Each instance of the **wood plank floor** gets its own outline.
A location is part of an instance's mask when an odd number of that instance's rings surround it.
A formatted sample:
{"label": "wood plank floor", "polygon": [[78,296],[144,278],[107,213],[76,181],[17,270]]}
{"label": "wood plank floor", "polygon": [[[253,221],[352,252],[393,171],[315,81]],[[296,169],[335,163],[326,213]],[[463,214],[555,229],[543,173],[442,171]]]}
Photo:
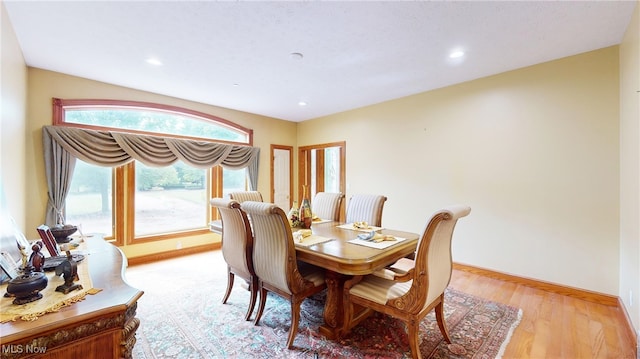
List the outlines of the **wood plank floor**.
{"label": "wood plank floor", "polygon": [[635,345],[626,328],[626,320],[623,313],[616,307],[599,304],[554,293],[455,269],[449,286],[461,291],[523,309],[523,315],[520,325],[516,328],[504,354],[504,358],[577,358],[615,358],[636,359]]}
{"label": "wood plank floor", "polygon": [[[521,322],[514,332],[502,358],[567,359],[600,358],[625,359],[637,359],[633,340],[626,329],[626,320],[623,313],[616,307],[599,304],[514,283],[492,278],[462,270],[454,270],[450,286],[461,291],[523,309],[523,316]],[[211,270],[226,270],[220,250],[215,250],[156,262],[130,266],[129,270],[152,270],[154,266],[161,266],[165,269],[170,268],[178,268],[195,263],[206,263]]]}

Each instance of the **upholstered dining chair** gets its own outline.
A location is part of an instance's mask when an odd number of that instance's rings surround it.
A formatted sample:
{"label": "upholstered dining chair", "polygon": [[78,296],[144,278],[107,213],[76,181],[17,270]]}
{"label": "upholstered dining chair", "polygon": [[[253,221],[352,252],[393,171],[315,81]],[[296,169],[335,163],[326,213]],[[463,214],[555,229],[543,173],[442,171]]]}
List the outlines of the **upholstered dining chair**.
{"label": "upholstered dining chair", "polygon": [[342,192],[337,193],[321,192],[317,192],[312,200],[311,207],[313,212],[318,218],[328,220],[339,221],[340,217],[340,209],[345,196]]}
{"label": "upholstered dining chair", "polygon": [[439,329],[447,342],[452,343],[444,318],[444,293],[450,281],[452,270],[452,262],[451,245],[454,228],[458,219],[468,215],[471,209],[467,206],[458,205],[444,208],[432,215],[418,243],[415,260],[403,258],[388,268],[384,268],[366,276],[357,276],[346,282],[344,289],[345,323],[341,335],[347,335],[351,328],[366,318],[366,310],[355,315],[353,306],[358,305],[376,311],[381,312],[404,321],[408,330],[409,343],[413,358],[421,358],[419,347],[419,326],[422,319],[434,308]]}
{"label": "upholstered dining chair", "polygon": [[286,347],[292,348],[297,331],[300,314],[300,307],[303,300],[308,297],[321,291],[326,288],[323,269],[314,266],[297,262],[295,245],[293,240],[291,228],[287,217],[283,210],[274,204],[250,201],[241,203],[241,208],[246,212],[253,224],[254,232],[254,243],[253,262],[258,281],[260,293],[260,302],[254,323],[258,325],[266,304],[267,292],[271,292],[289,300],[291,304],[291,322]]}
{"label": "upholstered dining chair", "polygon": [[233,192],[229,193],[229,198],[237,201],[241,203],[245,201],[252,201],[263,202],[263,198],[260,192],[258,191],[236,191],[238,192]]}
{"label": "upholstered dining chair", "polygon": [[357,194],[352,196],[347,204],[346,215],[346,223],[349,223],[365,221],[372,226],[381,227],[383,207],[388,197],[380,195]]}
{"label": "upholstered dining chair", "polygon": [[222,235],[221,250],[228,269],[228,278],[226,291],[221,302],[226,303],[232,291],[235,276],[241,277],[248,283],[250,294],[250,302],[245,316],[245,320],[249,320],[254,309],[257,297],[258,289],[258,280],[253,267],[253,234],[247,216],[240,208],[240,203],[235,200],[220,198],[214,198],[210,200],[211,206],[217,209],[222,221]]}

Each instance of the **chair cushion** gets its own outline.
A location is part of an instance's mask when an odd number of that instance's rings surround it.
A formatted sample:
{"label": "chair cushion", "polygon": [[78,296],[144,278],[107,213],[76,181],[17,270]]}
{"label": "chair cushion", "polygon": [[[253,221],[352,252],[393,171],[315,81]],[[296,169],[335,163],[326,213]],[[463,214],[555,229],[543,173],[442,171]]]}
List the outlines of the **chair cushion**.
{"label": "chair cushion", "polygon": [[411,287],[412,281],[402,282],[397,282],[371,275],[367,276],[360,282],[351,288],[349,292],[351,295],[361,297],[380,304],[386,304],[388,300],[399,297],[407,293]]}
{"label": "chair cushion", "polygon": [[298,270],[305,280],[311,281],[315,286],[319,286],[324,284],[325,280],[324,269],[320,268],[304,262],[298,261]]}

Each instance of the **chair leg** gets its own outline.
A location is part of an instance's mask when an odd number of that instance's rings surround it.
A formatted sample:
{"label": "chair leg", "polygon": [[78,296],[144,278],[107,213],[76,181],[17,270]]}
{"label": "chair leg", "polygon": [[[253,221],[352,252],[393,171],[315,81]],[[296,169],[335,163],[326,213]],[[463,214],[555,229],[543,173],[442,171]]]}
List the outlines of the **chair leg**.
{"label": "chair leg", "polygon": [[417,359],[421,359],[421,354],[419,346],[419,325],[420,321],[415,319],[410,319],[407,323],[408,333],[408,337],[412,358]]}
{"label": "chair leg", "polygon": [[292,350],[294,340],[296,336],[300,317],[300,312],[301,302],[293,300],[291,302],[291,323],[287,343],[287,348]]}
{"label": "chair leg", "polygon": [[258,291],[258,286],[257,279],[253,278],[251,278],[250,287],[250,301],[248,309],[245,318],[246,321],[250,320],[251,315],[254,309],[257,297]]}
{"label": "chair leg", "polygon": [[227,301],[229,297],[233,287],[234,281],[234,273],[232,273],[228,268],[228,279],[226,291],[224,296],[222,300],[222,302],[224,305]]}
{"label": "chair leg", "polygon": [[261,287],[260,288],[260,300],[259,304],[258,311],[254,320],[254,325],[258,325],[261,317],[263,313],[266,302],[267,294],[267,290]]}
{"label": "chair leg", "polygon": [[435,312],[438,325],[441,332],[444,337],[445,341],[451,345],[451,341],[450,337],[446,323],[444,319],[444,297],[442,297],[439,304],[435,307]]}

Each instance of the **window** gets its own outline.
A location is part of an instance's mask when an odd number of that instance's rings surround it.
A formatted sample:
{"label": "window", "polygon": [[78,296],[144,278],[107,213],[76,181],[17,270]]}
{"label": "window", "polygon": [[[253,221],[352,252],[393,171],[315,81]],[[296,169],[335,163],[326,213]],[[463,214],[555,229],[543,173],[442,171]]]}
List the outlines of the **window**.
{"label": "window", "polygon": [[[104,233],[107,239],[114,239],[117,245],[154,240],[207,232],[209,222],[217,214],[210,211],[209,198],[227,196],[230,191],[247,190],[247,169],[230,170],[218,167],[206,169],[192,167],[180,161],[164,167],[152,167],[137,161],[115,168],[104,167],[77,160],[64,210],[66,222],[82,226],[82,231]],[[54,124],[90,129],[125,132],[143,135],[158,135],[232,144],[250,145],[252,141],[252,131],[220,118],[185,109],[148,103],[101,100],[54,100]]]}
{"label": "window", "polygon": [[246,182],[246,170],[242,169],[243,170],[224,170],[223,175],[223,197],[228,197],[230,192],[234,192],[243,191],[247,189]]}
{"label": "window", "polygon": [[82,226],[81,231],[88,229],[92,232],[102,233],[107,237],[113,237],[113,177],[111,168],[92,165],[82,161],[77,160],[69,192],[66,203],[66,222]]}
{"label": "window", "polygon": [[205,186],[207,174],[206,170],[196,169],[178,162],[171,166],[159,168],[148,167],[140,163],[135,164],[135,181],[136,185],[135,198],[135,237],[154,235],[170,232],[201,229],[208,221],[208,192]]}

